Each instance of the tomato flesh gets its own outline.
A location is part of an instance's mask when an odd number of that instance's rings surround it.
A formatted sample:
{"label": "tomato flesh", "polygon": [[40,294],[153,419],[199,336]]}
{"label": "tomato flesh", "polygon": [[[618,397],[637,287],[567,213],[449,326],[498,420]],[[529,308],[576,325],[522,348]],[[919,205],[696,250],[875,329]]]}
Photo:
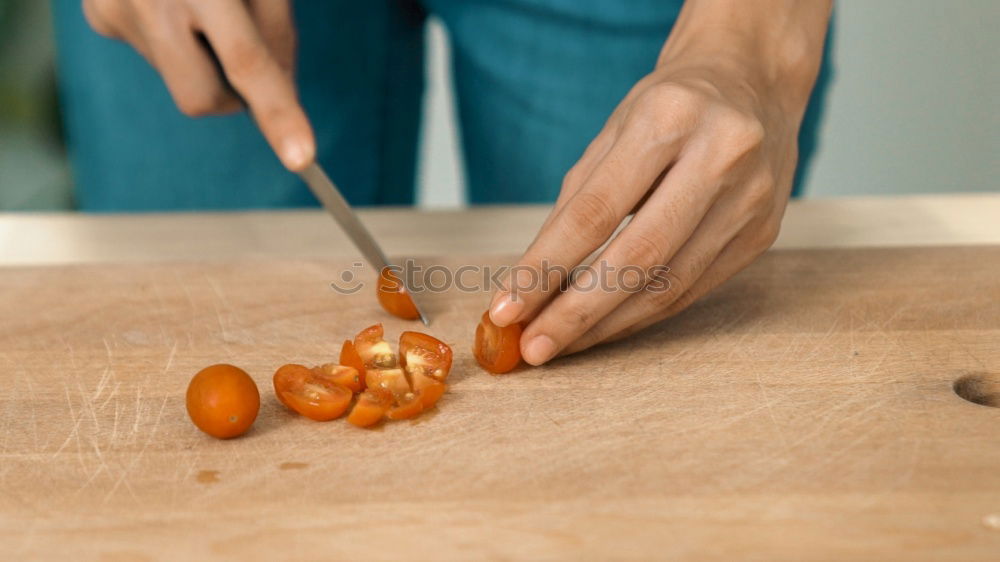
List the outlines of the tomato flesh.
{"label": "tomato flesh", "polygon": [[334,382],[323,374],[300,365],[290,364],[278,369],[274,377],[274,383],[276,394],[281,402],[291,409],[308,418],[318,421],[329,421],[342,415],[350,405],[353,394],[350,389]]}
{"label": "tomato flesh", "polygon": [[314,374],[339,385],[346,387],[354,393],[362,391],[362,384],[361,377],[358,371],[353,367],[328,363],[321,366],[313,368]]}
{"label": "tomato flesh", "polygon": [[378,388],[383,389],[389,392],[398,400],[402,400],[411,390],[410,386],[403,369],[397,368],[392,368],[388,369],[368,369],[366,372],[366,384],[368,388]]}
{"label": "tomato flesh", "polygon": [[412,378],[418,375],[423,375],[442,382],[446,380],[452,366],[453,356],[452,349],[448,345],[429,335],[417,332],[407,331],[401,334],[399,344],[399,361],[406,371]]}
{"label": "tomato flesh", "polygon": [[386,417],[393,420],[410,419],[417,417],[423,412],[423,402],[417,394],[411,393],[407,393],[407,395],[395,406],[387,411]]}
{"label": "tomato flesh", "polygon": [[480,365],[486,370],[495,374],[507,373],[517,367],[521,363],[520,342],[522,330],[521,324],[515,324],[504,327],[497,326],[490,320],[488,311],[483,314],[475,335],[474,355]]}
{"label": "tomato flesh", "polygon": [[433,408],[443,395],[447,389],[447,385],[441,382],[433,381],[433,382],[425,386],[418,391],[418,395],[423,406],[423,410],[427,410]]}
{"label": "tomato flesh", "polygon": [[259,411],[260,397],[258,389],[252,378],[243,370],[232,365],[220,364],[201,369],[190,381],[186,394],[186,406],[189,416],[196,427],[207,434],[220,439],[226,439],[238,436],[246,432],[253,424]]}
{"label": "tomato flesh", "polygon": [[355,338],[354,347],[362,362],[363,366],[366,370],[370,368],[392,368],[397,366],[396,356],[391,347],[384,339],[383,326],[379,323],[362,330]]}
{"label": "tomato flesh", "polygon": [[359,373],[360,389],[362,391],[366,388],[365,379],[365,369],[364,364],[354,345],[353,340],[345,340],[342,347],[339,359],[340,365],[352,367]]}
{"label": "tomato flesh", "polygon": [[419,318],[419,313],[413,301],[399,277],[389,268],[384,268],[379,276],[377,286],[377,296],[381,305],[386,312],[401,319],[414,320]]}
{"label": "tomato flesh", "polygon": [[359,395],[358,399],[347,418],[348,422],[359,427],[369,427],[376,424],[383,419],[392,405],[393,399],[392,394],[381,389],[371,388]]}

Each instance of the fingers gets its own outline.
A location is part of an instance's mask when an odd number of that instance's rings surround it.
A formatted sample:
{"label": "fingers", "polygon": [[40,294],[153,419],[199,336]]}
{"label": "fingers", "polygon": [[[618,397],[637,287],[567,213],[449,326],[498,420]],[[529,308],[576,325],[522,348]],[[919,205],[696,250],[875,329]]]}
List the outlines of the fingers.
{"label": "fingers", "polygon": [[289,76],[293,76],[296,50],[296,35],[291,0],[250,0],[248,4],[252,18],[256,24],[266,44],[279,64]]}
{"label": "fingers", "polygon": [[[645,314],[638,313],[635,308],[619,317],[606,319],[607,323],[597,326],[566,349],[566,354],[578,352],[600,343],[605,343],[621,339],[678,314],[749,265],[769,248],[777,234],[777,219],[769,219],[761,225],[748,226],[725,246],[699,275],[693,261],[677,259],[677,275],[671,279],[672,288],[657,304],[661,308],[652,308],[647,296]],[[637,308],[644,305],[638,301],[640,295],[635,295]]]}
{"label": "fingers", "polygon": [[[684,263],[704,269],[742,225],[728,224],[730,216],[724,208],[716,207],[709,212],[720,189],[718,185],[703,185],[706,154],[683,159],[667,175],[632,221],[611,243],[595,262],[602,273],[587,271],[566,291],[556,297],[524,330],[522,355],[529,364],[541,364],[580,339],[597,324],[616,325],[620,322],[634,322],[647,315],[663,293],[650,290],[650,271],[675,257]],[[694,280],[701,271],[692,272]]]}
{"label": "fingers", "polygon": [[241,0],[215,0],[195,5],[201,28],[219,58],[229,81],[245,100],[263,133],[287,168],[297,171],[309,165],[315,158],[315,141],[311,127],[298,101],[295,86],[290,76],[271,52]]}
{"label": "fingers", "polygon": [[173,17],[164,18],[157,29],[147,31],[152,40],[147,42],[149,53],[147,57],[160,73],[178,109],[184,114],[194,117],[232,113],[242,109],[242,104],[225,83],[210,55],[202,44],[198,42],[189,22],[181,19],[177,11]]}
{"label": "fingers", "polygon": [[680,139],[667,143],[650,142],[649,133],[642,125],[637,123],[623,131],[583,184],[548,222],[512,272],[508,290],[499,292],[495,295],[490,311],[492,321],[502,326],[532,318],[558,288],[569,272],[596,249],[603,245],[638,201],[648,192],[653,182],[676,155]]}

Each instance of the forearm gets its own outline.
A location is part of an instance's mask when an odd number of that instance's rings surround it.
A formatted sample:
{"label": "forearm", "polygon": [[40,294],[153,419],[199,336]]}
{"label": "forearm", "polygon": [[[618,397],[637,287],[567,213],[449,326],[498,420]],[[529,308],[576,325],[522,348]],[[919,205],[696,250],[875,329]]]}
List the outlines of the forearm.
{"label": "forearm", "polygon": [[759,92],[779,97],[783,105],[794,112],[804,110],[821,61],[826,31],[832,8],[832,0],[687,0],[672,32],[660,54],[658,65],[684,66],[705,64],[723,67],[744,79]]}

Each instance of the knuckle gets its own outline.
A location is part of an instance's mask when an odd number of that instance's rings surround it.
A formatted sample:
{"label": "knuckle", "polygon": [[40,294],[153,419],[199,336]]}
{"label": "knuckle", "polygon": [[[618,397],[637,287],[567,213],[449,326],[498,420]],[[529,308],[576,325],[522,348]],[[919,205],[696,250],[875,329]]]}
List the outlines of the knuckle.
{"label": "knuckle", "polygon": [[757,148],[762,144],[766,133],[763,125],[757,117],[732,108],[720,109],[719,127],[723,133],[727,146],[739,152],[744,153]]}
{"label": "knuckle", "polygon": [[594,320],[594,313],[582,304],[572,304],[567,307],[564,313],[564,317],[569,327],[577,332],[584,331],[592,325]]}
{"label": "knuckle", "polygon": [[661,236],[653,232],[634,232],[625,240],[623,240],[624,254],[624,263],[628,264],[647,265],[652,265],[660,262],[664,257],[666,253],[666,245]]}
{"label": "knuckle", "polygon": [[108,0],[84,0],[82,6],[84,17],[93,30],[104,37],[115,37],[116,35],[114,22],[118,21],[120,13],[119,3]]}
{"label": "knuckle", "polygon": [[226,106],[226,96],[220,88],[212,88],[186,92],[177,96],[176,102],[179,110],[184,114],[191,117],[199,117],[211,115],[221,112]]}
{"label": "knuckle", "polygon": [[758,231],[756,239],[756,246],[758,250],[758,255],[764,252],[772,246],[776,241],[780,232],[780,221],[770,220],[764,223]]}
{"label": "knuckle", "polygon": [[657,137],[676,135],[678,129],[685,130],[691,128],[699,115],[703,102],[700,96],[691,89],[675,83],[661,83],[649,87],[644,94],[637,99],[634,110],[627,117],[627,127],[649,130]]}
{"label": "knuckle", "polygon": [[568,222],[572,231],[594,239],[599,238],[603,241],[613,232],[620,222],[616,212],[604,195],[585,191],[577,194],[572,202],[566,208]]}
{"label": "knuckle", "polygon": [[251,42],[241,42],[232,46],[225,65],[226,74],[231,83],[238,87],[246,86],[250,83],[267,67],[267,52],[261,46]]}
{"label": "knuckle", "polygon": [[747,197],[750,210],[754,215],[759,215],[770,210],[773,203],[775,183],[769,172],[763,172],[756,182],[751,183],[748,187]]}
{"label": "knuckle", "polygon": [[659,309],[665,308],[675,301],[685,290],[686,285],[681,277],[672,269],[660,274],[661,283],[657,290],[651,292],[651,303],[654,308]]}
{"label": "knuckle", "polygon": [[566,191],[571,190],[578,186],[581,180],[580,175],[579,164],[576,164],[567,171],[562,180],[561,191],[565,192]]}

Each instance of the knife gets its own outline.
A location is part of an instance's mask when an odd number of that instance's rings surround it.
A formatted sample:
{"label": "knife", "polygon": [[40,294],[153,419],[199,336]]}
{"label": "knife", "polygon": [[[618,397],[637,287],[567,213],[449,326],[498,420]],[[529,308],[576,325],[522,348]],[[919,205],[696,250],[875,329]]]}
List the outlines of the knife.
{"label": "knife", "polygon": [[[299,174],[326,210],[340,226],[378,275],[390,265],[383,251],[351,208],[337,187],[318,164],[314,162]],[[406,284],[406,275],[398,275],[404,288],[411,298],[423,324],[429,327],[429,320],[418,303],[417,295]]]}

